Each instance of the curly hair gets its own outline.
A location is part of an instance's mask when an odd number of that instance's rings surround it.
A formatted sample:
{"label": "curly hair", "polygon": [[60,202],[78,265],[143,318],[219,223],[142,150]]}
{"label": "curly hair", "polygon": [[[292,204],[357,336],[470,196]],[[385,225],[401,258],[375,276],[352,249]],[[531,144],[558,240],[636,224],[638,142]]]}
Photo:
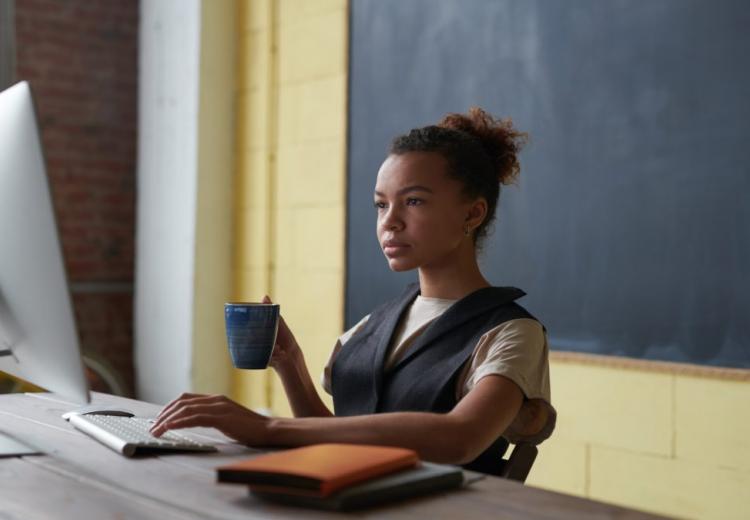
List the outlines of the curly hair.
{"label": "curly hair", "polygon": [[500,191],[500,184],[510,184],[516,180],[520,172],[518,156],[529,135],[514,129],[511,119],[497,119],[478,107],[472,107],[467,114],[452,113],[447,115],[437,124],[411,130],[408,134],[396,137],[392,142],[389,153],[399,155],[410,152],[435,152],[441,154],[449,164],[448,174],[463,183],[463,194],[469,198],[485,197],[488,205],[486,218],[474,231],[473,237],[475,245],[479,247],[495,217]]}

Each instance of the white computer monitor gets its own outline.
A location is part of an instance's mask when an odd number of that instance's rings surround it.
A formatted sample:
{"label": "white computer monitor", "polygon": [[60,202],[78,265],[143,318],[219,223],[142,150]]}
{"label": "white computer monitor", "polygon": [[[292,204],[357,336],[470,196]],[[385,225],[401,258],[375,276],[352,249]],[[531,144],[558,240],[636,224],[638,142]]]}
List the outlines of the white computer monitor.
{"label": "white computer monitor", "polygon": [[76,403],[90,403],[90,395],[83,364],[52,202],[30,86],[25,82],[21,82],[0,93],[0,370],[35,384]]}

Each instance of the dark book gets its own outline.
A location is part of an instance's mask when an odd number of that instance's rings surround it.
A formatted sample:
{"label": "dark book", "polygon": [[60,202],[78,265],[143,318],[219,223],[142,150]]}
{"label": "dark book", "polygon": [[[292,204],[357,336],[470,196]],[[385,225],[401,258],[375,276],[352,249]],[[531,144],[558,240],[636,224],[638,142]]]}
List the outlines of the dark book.
{"label": "dark book", "polygon": [[286,493],[281,489],[272,492],[269,486],[249,486],[250,495],[266,500],[286,505],[319,509],[346,511],[379,505],[408,498],[460,487],[464,482],[464,474],[460,467],[434,464],[423,462],[416,467],[404,470],[347,487],[327,496],[315,496],[296,493]]}

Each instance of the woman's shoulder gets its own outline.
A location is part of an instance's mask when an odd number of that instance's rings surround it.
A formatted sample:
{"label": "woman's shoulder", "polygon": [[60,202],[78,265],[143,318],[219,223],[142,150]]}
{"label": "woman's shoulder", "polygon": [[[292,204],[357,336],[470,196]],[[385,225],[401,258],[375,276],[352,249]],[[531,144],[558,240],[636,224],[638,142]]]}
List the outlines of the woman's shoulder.
{"label": "woman's shoulder", "polygon": [[519,318],[506,321],[486,331],[480,338],[476,345],[472,355],[472,367],[476,369],[476,375],[480,375],[487,371],[492,372],[498,369],[516,371],[522,374],[530,370],[538,370],[547,363],[548,349],[546,334],[544,328],[541,323],[534,319],[526,318]]}
{"label": "woman's shoulder", "polygon": [[491,328],[485,333],[485,337],[497,340],[513,337],[523,337],[528,340],[543,340],[545,336],[545,328],[541,322],[529,314],[528,316],[524,315],[503,322]]}

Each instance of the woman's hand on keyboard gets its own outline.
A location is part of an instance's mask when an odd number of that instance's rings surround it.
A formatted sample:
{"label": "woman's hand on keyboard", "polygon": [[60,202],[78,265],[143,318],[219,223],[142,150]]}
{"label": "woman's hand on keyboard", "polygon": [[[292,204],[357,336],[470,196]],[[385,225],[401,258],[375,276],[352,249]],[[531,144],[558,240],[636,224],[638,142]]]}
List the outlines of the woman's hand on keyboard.
{"label": "woman's hand on keyboard", "polygon": [[259,446],[268,444],[270,418],[256,413],[242,406],[223,395],[208,395],[183,393],[180,397],[169,403],[160,413],[150,430],[153,436],[159,437],[168,430],[192,427],[214,427],[229,437],[245,444]]}

